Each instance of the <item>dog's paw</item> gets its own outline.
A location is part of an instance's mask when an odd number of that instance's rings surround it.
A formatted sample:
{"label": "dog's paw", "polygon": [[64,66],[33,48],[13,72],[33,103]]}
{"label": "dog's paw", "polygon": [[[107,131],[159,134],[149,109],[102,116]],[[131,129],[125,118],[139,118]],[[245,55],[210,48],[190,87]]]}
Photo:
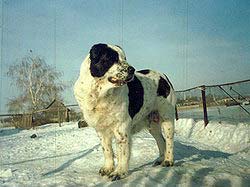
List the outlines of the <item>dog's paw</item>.
{"label": "dog's paw", "polygon": [[161,164],[161,166],[165,167],[169,167],[174,165],[174,162],[172,161],[164,160]]}
{"label": "dog's paw", "polygon": [[105,175],[109,176],[114,170],[114,167],[103,167],[99,170],[99,174],[102,176],[106,176]]}
{"label": "dog's paw", "polygon": [[112,172],[109,176],[109,177],[111,180],[112,181],[116,181],[124,178],[128,175],[127,174],[126,172],[119,172],[116,171]]}

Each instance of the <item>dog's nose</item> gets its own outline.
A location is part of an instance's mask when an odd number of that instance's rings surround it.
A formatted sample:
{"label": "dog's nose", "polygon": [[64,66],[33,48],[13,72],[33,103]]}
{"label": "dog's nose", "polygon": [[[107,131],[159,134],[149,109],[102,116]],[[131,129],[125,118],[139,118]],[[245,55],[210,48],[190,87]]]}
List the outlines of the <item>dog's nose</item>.
{"label": "dog's nose", "polygon": [[132,66],[129,66],[127,72],[128,70],[128,74],[134,74],[135,70]]}

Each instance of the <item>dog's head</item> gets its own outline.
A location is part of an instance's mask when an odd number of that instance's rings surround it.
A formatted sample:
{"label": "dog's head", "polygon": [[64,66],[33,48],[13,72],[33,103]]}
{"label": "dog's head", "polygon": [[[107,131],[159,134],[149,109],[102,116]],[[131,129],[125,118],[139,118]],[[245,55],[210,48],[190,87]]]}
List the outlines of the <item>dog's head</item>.
{"label": "dog's head", "polygon": [[134,76],[135,69],[127,63],[125,54],[121,47],[104,44],[96,44],[92,48],[91,47],[89,59],[90,57],[90,72],[93,77],[95,77],[105,79],[109,82],[115,86],[121,86],[132,80]]}

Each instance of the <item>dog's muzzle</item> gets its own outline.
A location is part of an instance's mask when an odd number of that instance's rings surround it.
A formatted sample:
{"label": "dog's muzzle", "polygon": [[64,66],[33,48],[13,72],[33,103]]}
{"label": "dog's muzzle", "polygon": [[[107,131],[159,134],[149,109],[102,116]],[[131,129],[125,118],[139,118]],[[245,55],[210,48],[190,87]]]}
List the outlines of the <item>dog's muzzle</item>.
{"label": "dog's muzzle", "polygon": [[116,85],[117,86],[121,86],[133,80],[134,76],[135,69],[131,66],[129,66],[126,71],[127,76],[125,77],[126,76],[121,76],[119,75],[115,77],[110,77],[109,76],[108,81]]}

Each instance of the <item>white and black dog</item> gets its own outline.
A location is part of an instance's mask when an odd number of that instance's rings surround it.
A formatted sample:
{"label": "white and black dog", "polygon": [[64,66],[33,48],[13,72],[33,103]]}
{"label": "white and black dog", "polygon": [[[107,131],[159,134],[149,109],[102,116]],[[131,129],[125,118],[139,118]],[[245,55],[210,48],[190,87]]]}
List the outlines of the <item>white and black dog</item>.
{"label": "white and black dog", "polygon": [[[128,165],[130,157],[131,135],[146,127],[149,131],[156,140],[159,150],[159,156],[154,165],[173,166],[174,163],[173,152],[174,120],[175,116],[175,106],[176,100],[173,88],[167,77],[163,74],[154,71],[148,70],[135,71],[135,69],[127,63],[125,54],[121,47],[104,44],[96,44],[91,49],[81,66],[80,75],[74,86],[74,93],[77,101],[83,113],[84,117],[88,125],[95,128],[100,139],[104,154],[105,160],[104,166],[98,171],[102,176],[106,175],[113,180],[118,180],[125,177],[128,172]],[[113,136],[116,140],[117,146],[117,166],[114,165],[114,156],[112,148],[112,142]],[[166,139],[166,142],[162,134],[162,128]]]}

